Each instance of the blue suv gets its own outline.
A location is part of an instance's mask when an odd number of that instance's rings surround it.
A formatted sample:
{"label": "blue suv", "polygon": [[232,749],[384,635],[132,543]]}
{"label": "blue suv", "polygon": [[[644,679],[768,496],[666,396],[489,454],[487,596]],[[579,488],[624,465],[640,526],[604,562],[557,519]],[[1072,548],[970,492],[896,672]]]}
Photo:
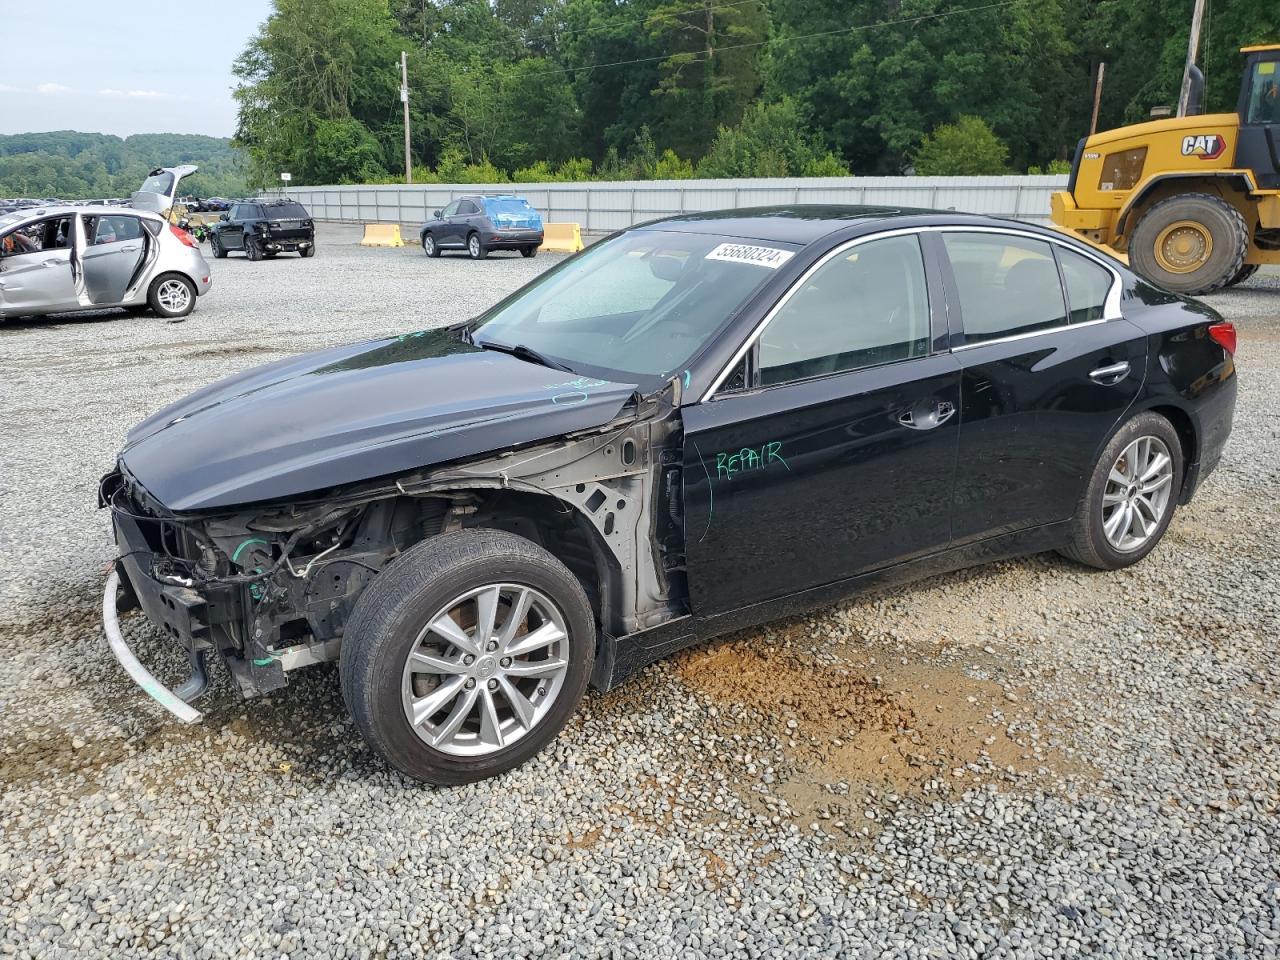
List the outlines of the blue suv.
{"label": "blue suv", "polygon": [[544,238],[542,217],[524,198],[512,195],[482,196],[459,197],[441,210],[435,210],[433,218],[421,226],[420,237],[423,249],[427,257],[438,257],[442,250],[453,249],[464,250],[475,260],[484,259],[491,250],[518,250],[525,258],[534,257]]}

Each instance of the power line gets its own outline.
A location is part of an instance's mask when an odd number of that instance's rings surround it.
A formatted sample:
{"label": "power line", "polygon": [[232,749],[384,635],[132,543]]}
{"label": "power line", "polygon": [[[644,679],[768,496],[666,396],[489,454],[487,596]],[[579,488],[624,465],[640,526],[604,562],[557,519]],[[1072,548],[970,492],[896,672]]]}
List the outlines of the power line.
{"label": "power line", "polygon": [[[997,3],[875,23],[787,37],[778,37],[757,41],[716,47],[715,53],[721,53],[732,50],[757,47],[773,44],[782,44],[817,38],[878,29],[885,27],[911,24],[944,19],[954,16],[983,12],[1013,6],[1022,0],[1003,0]],[[570,67],[533,71],[524,76],[547,75],[645,63],[669,59],[673,54],[663,55]],[[698,57],[687,62],[701,62],[706,58]]]}
{"label": "power line", "polygon": [[[559,38],[562,33],[579,35],[611,30],[621,26],[675,18],[686,15],[743,6],[749,3],[763,3],[765,0],[736,0],[729,3],[706,5],[664,13],[647,15],[643,17],[609,21],[598,25],[578,28],[566,28],[562,31],[555,29],[538,34],[523,35],[524,42],[547,38]],[[504,41],[490,41],[490,43],[501,43]]]}

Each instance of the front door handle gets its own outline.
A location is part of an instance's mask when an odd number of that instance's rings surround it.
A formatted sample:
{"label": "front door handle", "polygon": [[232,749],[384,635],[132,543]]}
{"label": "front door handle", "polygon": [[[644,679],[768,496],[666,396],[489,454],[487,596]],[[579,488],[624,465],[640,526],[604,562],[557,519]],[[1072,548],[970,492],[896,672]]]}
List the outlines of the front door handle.
{"label": "front door handle", "polygon": [[940,401],[922,410],[919,405],[915,408],[908,409],[899,416],[898,422],[908,428],[918,430],[929,430],[941,425],[951,418],[956,412],[954,405],[947,401]]}
{"label": "front door handle", "polygon": [[128,246],[125,246],[120,249],[125,252],[131,252],[136,251],[140,248],[136,245],[132,245]]}
{"label": "front door handle", "polygon": [[1104,385],[1113,385],[1127,376],[1131,369],[1128,361],[1122,361],[1092,370],[1089,374],[1090,379]]}

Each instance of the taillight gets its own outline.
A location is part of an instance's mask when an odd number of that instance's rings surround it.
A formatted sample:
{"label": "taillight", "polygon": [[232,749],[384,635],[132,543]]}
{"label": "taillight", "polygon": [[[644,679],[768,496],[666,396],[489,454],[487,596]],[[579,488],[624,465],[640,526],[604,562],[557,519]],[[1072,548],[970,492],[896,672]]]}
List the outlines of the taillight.
{"label": "taillight", "polygon": [[196,248],[197,244],[191,234],[171,223],[169,228],[172,234],[178,238],[182,243],[189,247]]}
{"label": "taillight", "polygon": [[1234,356],[1237,345],[1237,333],[1233,324],[1227,320],[1209,325],[1208,332],[1210,338],[1224,348],[1230,355]]}

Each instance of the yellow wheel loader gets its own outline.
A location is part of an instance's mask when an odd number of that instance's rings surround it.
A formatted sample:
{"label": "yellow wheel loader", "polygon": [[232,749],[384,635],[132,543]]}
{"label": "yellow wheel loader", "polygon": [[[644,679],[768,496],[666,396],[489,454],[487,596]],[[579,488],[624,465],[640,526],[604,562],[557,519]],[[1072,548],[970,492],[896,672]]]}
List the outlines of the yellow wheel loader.
{"label": "yellow wheel loader", "polygon": [[1124,257],[1135,271],[1163,288],[1186,294],[1205,293],[1243,281],[1265,263],[1280,264],[1280,45],[1244,47],[1245,65],[1236,113],[1199,114],[1204,79],[1194,70],[1188,115],[1155,120],[1091,135],[1077,145],[1067,190],[1052,195],[1051,213],[1054,224]]}

